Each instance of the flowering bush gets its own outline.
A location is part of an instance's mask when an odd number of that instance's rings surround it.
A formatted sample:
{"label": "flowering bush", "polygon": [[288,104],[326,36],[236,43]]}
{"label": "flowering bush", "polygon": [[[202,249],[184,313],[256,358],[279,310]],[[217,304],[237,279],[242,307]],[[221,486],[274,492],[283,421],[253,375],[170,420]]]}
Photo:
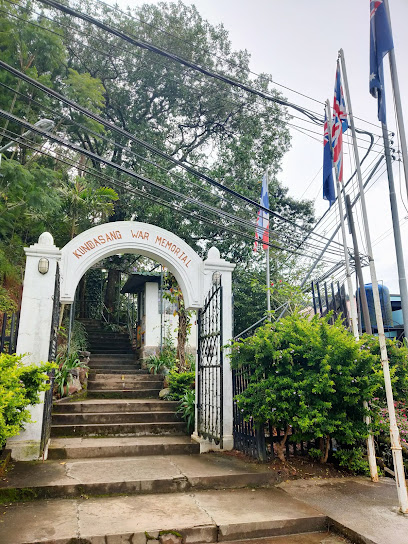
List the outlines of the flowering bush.
{"label": "flowering bush", "polygon": [[[400,433],[400,438],[402,447],[407,449],[408,453],[408,425],[407,406],[405,402],[401,401],[394,402],[396,419],[397,423]],[[390,425],[388,408],[386,407],[379,407],[378,410],[379,418],[378,425],[380,430],[387,436],[389,432],[389,425]]]}

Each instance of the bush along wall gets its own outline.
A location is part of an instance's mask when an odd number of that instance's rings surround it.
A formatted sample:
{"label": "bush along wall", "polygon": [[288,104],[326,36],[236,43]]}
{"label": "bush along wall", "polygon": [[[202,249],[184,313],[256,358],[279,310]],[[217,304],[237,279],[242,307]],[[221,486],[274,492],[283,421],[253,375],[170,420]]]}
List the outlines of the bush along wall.
{"label": "bush along wall", "polygon": [[29,405],[34,405],[40,402],[39,392],[48,390],[49,384],[46,383],[48,379],[47,374],[56,366],[51,363],[42,363],[38,365],[24,365],[21,356],[13,355],[8,355],[4,353],[0,355],[0,449],[3,447],[7,439],[20,433],[26,423],[31,422],[30,413],[28,409]]}
{"label": "bush along wall", "polygon": [[317,445],[311,453],[323,463],[327,462],[331,440],[335,439],[338,452],[343,451],[343,458],[355,456],[357,450],[367,437],[369,430],[364,422],[363,400],[368,402],[378,395],[382,384],[382,371],[378,366],[376,356],[370,351],[369,346],[357,342],[339,318],[333,325],[329,323],[331,316],[320,318],[316,316],[310,320],[299,314],[295,313],[274,324],[269,323],[258,329],[252,337],[233,343],[231,357],[232,368],[247,370],[249,382],[247,389],[236,397],[236,401],[246,420],[252,419],[256,427],[262,429],[267,421],[274,428],[284,430],[283,438],[276,445],[279,458],[285,460],[285,447],[288,439],[298,442],[306,442],[314,440]]}

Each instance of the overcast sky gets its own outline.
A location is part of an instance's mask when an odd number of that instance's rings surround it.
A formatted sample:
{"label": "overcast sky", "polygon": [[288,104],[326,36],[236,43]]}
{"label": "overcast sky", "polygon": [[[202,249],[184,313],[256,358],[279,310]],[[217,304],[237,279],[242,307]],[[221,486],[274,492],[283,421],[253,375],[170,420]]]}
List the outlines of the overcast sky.
{"label": "overcast sky", "polygon": [[[376,117],[376,100],[368,93],[369,59],[369,0],[309,0],[198,0],[192,1],[184,0],[184,4],[195,4],[201,15],[214,25],[222,23],[228,31],[234,49],[246,49],[251,55],[251,69],[256,72],[266,72],[272,74],[274,81],[322,102],[328,98],[332,103],[337,54],[341,47],[345,53],[354,115],[377,125],[373,126],[356,119],[356,125],[380,135],[380,126]],[[322,174],[322,136],[316,135],[312,138],[292,128],[292,148],[285,157],[279,179],[288,188],[291,195],[315,200],[317,217],[321,215],[329,205],[321,198]],[[408,112],[406,106],[408,98],[408,65],[404,58],[408,49],[407,25],[408,21],[408,0],[389,0],[398,71],[405,118],[408,122]],[[391,225],[387,178],[385,173],[367,193],[370,227],[373,241],[390,229]],[[399,292],[392,232],[388,237],[373,246],[378,278],[394,292]],[[323,112],[322,105],[276,85],[288,99],[317,112]],[[394,171],[398,197],[401,202],[401,193],[408,208],[402,167],[395,166]],[[391,83],[387,76],[386,83],[387,103],[389,128],[395,128]],[[146,3],[138,0],[117,0],[121,7]],[[351,171],[350,160],[345,147],[345,180]],[[402,227],[403,244],[408,240],[408,219]],[[404,218],[408,213],[401,203],[400,218],[404,224]],[[317,132],[320,128],[299,122]],[[408,268],[408,247],[405,248],[405,261]],[[381,151],[381,146],[375,146],[376,151]]]}

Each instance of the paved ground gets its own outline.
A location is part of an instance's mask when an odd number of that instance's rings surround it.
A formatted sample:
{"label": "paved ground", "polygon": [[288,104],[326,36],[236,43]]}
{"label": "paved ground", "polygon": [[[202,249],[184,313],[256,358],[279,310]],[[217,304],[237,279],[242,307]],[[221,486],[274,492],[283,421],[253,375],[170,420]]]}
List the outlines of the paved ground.
{"label": "paved ground", "polygon": [[301,500],[322,512],[349,530],[349,535],[354,542],[367,544],[408,544],[408,517],[398,513],[398,500],[395,481],[383,477],[379,483],[372,483],[366,478],[348,478],[346,479],[316,480],[300,480],[283,482],[279,487],[294,497]]}
{"label": "paved ground", "polygon": [[[205,491],[194,493],[184,493],[68,500],[61,499],[37,501],[0,507],[0,544],[42,543],[53,544],[68,544],[72,538],[82,538],[88,544],[117,544],[121,543],[146,544],[148,536],[156,538],[158,530],[174,530],[182,533],[187,543],[209,543],[226,540],[235,540],[313,531],[325,531],[326,518],[315,509],[291,497],[279,489],[233,489],[229,490]],[[319,540],[292,540],[282,541],[286,544],[324,542],[325,535]],[[339,541],[328,540],[331,544]]]}
{"label": "paved ground", "polygon": [[276,474],[266,466],[248,463],[236,458],[216,454],[175,455],[99,458],[95,459],[76,459],[60,461],[13,463],[7,474],[0,482],[0,502],[5,502],[35,498],[60,498],[79,497],[84,494],[93,495],[120,493],[141,493],[187,491],[193,489],[229,488],[250,486],[257,487],[276,483]]}

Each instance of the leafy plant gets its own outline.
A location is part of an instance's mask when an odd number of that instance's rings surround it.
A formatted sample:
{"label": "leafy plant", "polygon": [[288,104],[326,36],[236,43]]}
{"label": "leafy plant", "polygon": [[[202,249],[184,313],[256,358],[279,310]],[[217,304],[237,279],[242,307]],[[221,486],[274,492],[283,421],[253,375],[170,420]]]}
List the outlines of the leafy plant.
{"label": "leafy plant", "polygon": [[[405,343],[401,343],[394,339],[386,338],[386,343],[391,375],[394,398],[396,400],[406,401],[408,398],[408,348]],[[379,342],[377,337],[364,334],[360,340],[360,348],[369,350],[373,357],[373,364],[378,373],[382,373]],[[378,393],[383,393],[383,383]],[[385,400],[385,394],[382,394],[382,400]]]}
{"label": "leafy plant", "polygon": [[87,364],[80,361],[77,351],[72,353],[63,355],[57,355],[56,361],[57,369],[55,373],[54,382],[56,388],[59,393],[60,397],[64,397],[64,387],[69,385],[72,381],[72,370],[77,369],[81,369],[90,370]]}
{"label": "leafy plant", "polygon": [[182,418],[186,423],[188,433],[193,432],[195,423],[195,390],[187,390],[181,398],[177,412]]}
{"label": "leafy plant", "polygon": [[38,404],[40,399],[39,393],[49,389],[48,378],[47,374],[56,366],[51,363],[46,363],[26,365],[22,362],[22,356],[3,354],[0,354],[0,446],[4,445],[7,439],[18,434],[31,419],[28,406]]}
{"label": "leafy plant", "polygon": [[181,400],[185,395],[187,393],[194,390],[195,380],[195,372],[191,372],[193,371],[179,373],[176,369],[169,372],[169,377],[168,381],[170,390],[170,395],[171,399],[176,400]]}
{"label": "leafy plant", "polygon": [[[164,374],[168,373],[170,369],[174,366],[174,361],[173,364],[159,356],[155,355],[150,355],[146,363],[148,370],[155,375],[160,373]],[[171,364],[171,366],[167,365]]]}
{"label": "leafy plant", "polygon": [[361,447],[356,447],[348,449],[343,448],[334,452],[334,456],[340,466],[346,468],[352,472],[356,474],[363,474],[367,476],[370,476],[369,464],[367,460]]}
{"label": "leafy plant", "polygon": [[267,324],[257,330],[254,336],[232,344],[231,365],[235,368],[248,368],[248,388],[235,398],[246,419],[253,418],[255,425],[263,426],[267,420],[275,428],[283,428],[285,432],[281,442],[277,444],[279,457],[284,461],[284,446],[289,437],[296,441],[318,440],[318,448],[322,453],[320,461],[327,462],[330,439],[335,438],[338,444],[354,447],[367,437],[368,429],[364,421],[363,401],[372,399],[380,386],[382,375],[380,370],[375,368],[375,359],[369,350],[361,347],[338,319],[334,325],[329,324],[330,317],[309,319],[295,312],[274,324]]}
{"label": "leafy plant", "polygon": [[6,313],[9,315],[17,311],[17,305],[15,301],[10,298],[9,294],[5,288],[1,286],[0,287],[0,314]]}

